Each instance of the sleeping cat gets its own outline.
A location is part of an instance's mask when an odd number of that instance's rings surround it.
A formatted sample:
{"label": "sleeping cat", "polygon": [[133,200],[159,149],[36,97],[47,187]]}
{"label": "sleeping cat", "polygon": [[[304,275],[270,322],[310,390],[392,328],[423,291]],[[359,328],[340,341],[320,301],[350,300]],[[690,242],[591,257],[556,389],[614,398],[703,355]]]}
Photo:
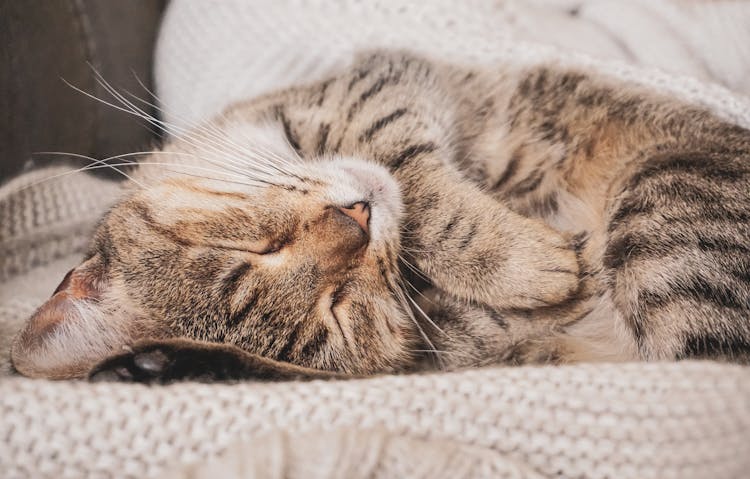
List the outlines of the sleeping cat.
{"label": "sleeping cat", "polygon": [[85,261],[67,275],[50,300],[37,311],[13,343],[12,360],[19,373],[34,377],[115,379],[129,381],[324,378],[478,365],[709,358],[747,362],[750,356],[750,132],[721,120],[705,110],[604,78],[555,66],[479,68],[445,64],[402,52],[377,52],[361,56],[349,69],[327,79],[233,105],[212,122],[179,134],[140,165],[123,197],[100,222]]}

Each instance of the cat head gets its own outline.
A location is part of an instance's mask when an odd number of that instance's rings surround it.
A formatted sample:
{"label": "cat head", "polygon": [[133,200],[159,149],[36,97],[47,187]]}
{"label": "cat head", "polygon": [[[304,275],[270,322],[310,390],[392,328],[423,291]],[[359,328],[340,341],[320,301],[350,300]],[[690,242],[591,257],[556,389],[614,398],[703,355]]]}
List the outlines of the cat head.
{"label": "cat head", "polygon": [[332,157],[301,162],[274,130],[256,129],[248,134],[256,139],[253,151],[209,151],[203,141],[198,148],[178,141],[142,164],[132,187],[100,222],[86,259],[66,276],[51,298],[39,308],[16,339],[12,349],[13,366],[25,376],[57,378],[81,377],[97,362],[140,338],[186,337],[200,340],[231,343],[253,353],[314,368],[361,374],[398,370],[412,360],[416,326],[399,284],[398,258],[402,208],[398,185],[384,167],[353,158]]}

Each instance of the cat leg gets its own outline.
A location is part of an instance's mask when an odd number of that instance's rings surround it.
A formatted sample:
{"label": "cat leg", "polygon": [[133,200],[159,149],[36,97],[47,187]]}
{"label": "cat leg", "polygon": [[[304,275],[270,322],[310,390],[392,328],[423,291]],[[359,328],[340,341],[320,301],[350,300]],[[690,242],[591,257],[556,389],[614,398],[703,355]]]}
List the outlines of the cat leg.
{"label": "cat leg", "polygon": [[525,217],[514,212],[485,193],[432,153],[414,159],[413,164],[404,166],[396,174],[402,184],[406,217],[406,229],[403,239],[403,250],[437,287],[462,299],[477,302],[496,310],[548,307],[567,302],[579,292],[581,268],[577,239],[563,235],[539,220]]}
{"label": "cat leg", "polygon": [[136,343],[125,352],[109,357],[94,367],[89,373],[88,378],[93,381],[114,381],[165,384],[173,382],[190,380],[204,382],[245,380],[272,381],[331,379],[349,377],[332,372],[301,367],[289,363],[281,362],[249,353],[232,345],[197,341],[183,338],[160,340],[143,340]]}
{"label": "cat leg", "polygon": [[430,342],[425,346],[427,353],[423,368],[448,370],[489,365],[561,364],[592,360],[592,344],[585,339],[576,338],[567,333],[567,326],[574,324],[591,312],[598,298],[589,294],[588,288],[580,300],[571,301],[564,305],[536,308],[532,310],[496,310],[484,305],[459,299],[443,291],[433,288],[421,293],[417,300],[423,317],[429,317],[422,326]]}

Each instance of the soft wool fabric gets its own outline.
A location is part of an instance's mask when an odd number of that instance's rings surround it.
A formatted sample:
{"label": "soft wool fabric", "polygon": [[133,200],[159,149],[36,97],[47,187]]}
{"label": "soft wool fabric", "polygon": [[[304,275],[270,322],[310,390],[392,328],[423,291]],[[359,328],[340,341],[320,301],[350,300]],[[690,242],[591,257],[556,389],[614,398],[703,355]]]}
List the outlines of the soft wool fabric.
{"label": "soft wool fabric", "polygon": [[[0,476],[9,478],[148,477],[300,477],[432,477],[743,478],[750,469],[750,369],[708,362],[675,363],[502,368],[420,376],[386,377],[350,382],[217,385],[183,384],[166,387],[38,381],[15,377],[0,378]],[[517,42],[537,19],[532,3],[483,1],[383,2],[232,0],[199,2],[172,0],[157,53],[158,91],[170,121],[185,125],[217,112],[230,101],[315,77],[348,59],[356,48],[398,45],[464,61],[506,61],[533,63],[547,59],[586,66],[700,103],[743,126],[750,126],[750,103],[720,87],[620,63],[601,63],[590,58]],[[7,350],[11,336],[79,259],[95,221],[118,196],[118,185],[79,174],[37,183],[64,170],[55,168],[31,172],[0,189],[0,375],[8,371]],[[691,56],[672,69],[690,75]],[[634,10],[648,3],[658,10],[666,2],[626,2]],[[590,20],[586,8],[607,2],[575,2],[585,6],[578,15]]]}
{"label": "soft wool fabric", "polygon": [[[0,436],[4,441],[0,454],[3,477],[58,478],[103,477],[161,477],[167,465],[194,463],[191,467],[172,467],[173,477],[287,477],[296,478],[423,477],[427,478],[492,477],[686,478],[745,478],[750,464],[747,448],[750,425],[750,369],[694,361],[678,364],[631,364],[474,370],[461,373],[332,382],[219,385],[183,384],[166,387],[9,379],[2,381]],[[231,448],[222,461],[214,458],[215,453]]]}
{"label": "soft wool fabric", "polygon": [[[506,61],[525,63],[562,59],[566,64],[588,66],[593,64],[601,71],[652,86],[690,100],[718,106],[732,118],[747,117],[747,104],[738,104],[721,89],[657,72],[633,68],[631,64],[661,68],[671,73],[731,87],[735,91],[750,94],[750,5],[743,1],[639,0],[434,0],[419,2],[404,0],[274,0],[194,2],[174,0],[165,18],[157,50],[156,83],[168,120],[182,126],[216,114],[233,101],[258,95],[273,89],[312,80],[349,61],[355,51],[384,47],[408,49],[455,61],[487,63]],[[582,53],[617,62],[602,63],[574,53]],[[545,44],[528,45],[526,40]]]}

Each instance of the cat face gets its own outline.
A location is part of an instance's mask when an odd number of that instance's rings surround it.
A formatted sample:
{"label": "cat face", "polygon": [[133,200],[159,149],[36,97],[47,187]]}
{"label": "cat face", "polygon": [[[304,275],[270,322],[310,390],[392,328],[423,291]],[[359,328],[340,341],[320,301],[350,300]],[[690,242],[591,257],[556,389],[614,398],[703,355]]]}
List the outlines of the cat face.
{"label": "cat face", "polygon": [[397,370],[410,361],[416,331],[398,281],[399,236],[402,208],[398,186],[385,168],[352,158],[335,158],[318,161],[277,163],[273,176],[247,176],[253,180],[217,178],[210,175],[185,175],[144,168],[139,181],[143,186],[128,194],[106,216],[98,228],[87,260],[70,273],[49,301],[39,309],[16,340],[12,354],[15,368],[25,375],[46,377],[74,377],[84,375],[93,364],[139,338],[187,337],[200,340],[231,343],[253,353],[309,367],[360,374]]}

